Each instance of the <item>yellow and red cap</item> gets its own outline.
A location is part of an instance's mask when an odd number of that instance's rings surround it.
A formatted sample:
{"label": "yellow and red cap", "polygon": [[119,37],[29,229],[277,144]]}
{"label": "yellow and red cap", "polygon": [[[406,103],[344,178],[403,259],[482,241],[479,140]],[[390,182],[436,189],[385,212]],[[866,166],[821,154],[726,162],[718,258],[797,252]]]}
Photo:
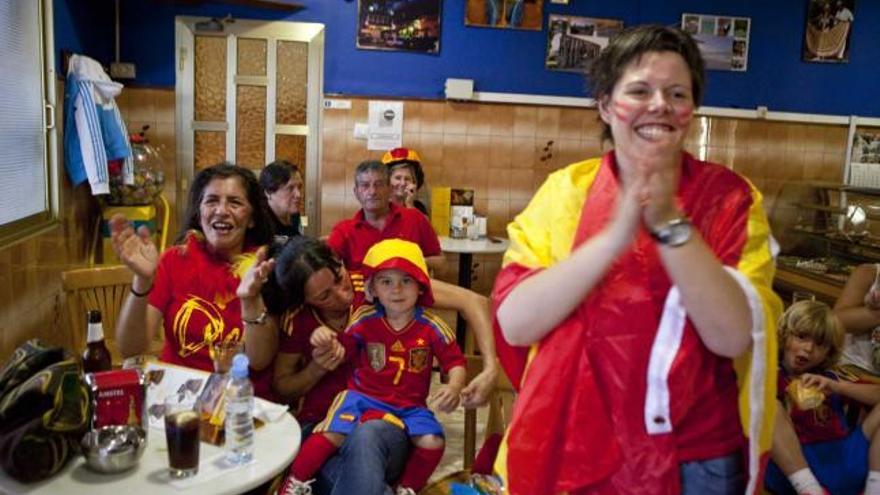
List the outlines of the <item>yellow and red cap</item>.
{"label": "yellow and red cap", "polygon": [[397,269],[412,277],[421,285],[423,290],[418,300],[418,305],[429,307],[434,303],[427,266],[419,244],[396,238],[381,241],[370,248],[363,259],[364,274],[366,278],[370,278],[373,274],[386,269]]}
{"label": "yellow and red cap", "polygon": [[388,167],[389,172],[398,166],[403,165],[407,165],[412,169],[417,188],[420,188],[424,182],[424,173],[421,166],[421,161],[420,157],[416,151],[405,147],[400,147],[387,151],[382,158],[382,163]]}

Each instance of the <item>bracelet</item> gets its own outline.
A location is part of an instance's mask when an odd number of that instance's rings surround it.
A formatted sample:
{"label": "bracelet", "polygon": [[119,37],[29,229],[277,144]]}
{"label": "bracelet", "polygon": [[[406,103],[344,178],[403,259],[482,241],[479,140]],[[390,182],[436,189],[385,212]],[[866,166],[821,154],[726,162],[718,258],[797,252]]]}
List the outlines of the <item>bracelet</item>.
{"label": "bracelet", "polygon": [[242,321],[246,324],[259,325],[263,324],[266,320],[267,316],[267,311],[265,308],[258,317],[251,319],[247,318],[242,315]]}
{"label": "bracelet", "polygon": [[152,291],[153,287],[153,285],[152,285],[145,291],[141,293],[142,292],[137,292],[132,285],[131,287],[130,285],[130,293],[137,297],[144,297],[148,295]]}

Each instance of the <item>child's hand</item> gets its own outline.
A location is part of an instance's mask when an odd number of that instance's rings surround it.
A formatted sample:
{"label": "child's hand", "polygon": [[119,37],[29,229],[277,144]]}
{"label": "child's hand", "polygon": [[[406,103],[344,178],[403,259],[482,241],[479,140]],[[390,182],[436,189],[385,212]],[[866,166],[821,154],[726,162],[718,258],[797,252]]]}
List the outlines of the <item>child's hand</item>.
{"label": "child's hand", "polygon": [[800,376],[802,383],[806,386],[814,388],[822,392],[829,392],[836,393],[836,389],[837,381],[822,375],[807,373],[805,373]]}
{"label": "child's hand", "polygon": [[446,413],[452,412],[459,404],[461,389],[450,384],[442,385],[428,400],[428,401],[431,408]]}
{"label": "child's hand", "polygon": [[334,343],[338,344],[336,332],[325,326],[321,326],[314,330],[310,337],[310,343],[313,347],[321,349],[326,351],[331,349]]}
{"label": "child's hand", "polygon": [[331,346],[321,347],[315,347],[312,352],[312,358],[315,363],[327,371],[334,371],[345,359],[345,349],[338,341],[334,340]]}

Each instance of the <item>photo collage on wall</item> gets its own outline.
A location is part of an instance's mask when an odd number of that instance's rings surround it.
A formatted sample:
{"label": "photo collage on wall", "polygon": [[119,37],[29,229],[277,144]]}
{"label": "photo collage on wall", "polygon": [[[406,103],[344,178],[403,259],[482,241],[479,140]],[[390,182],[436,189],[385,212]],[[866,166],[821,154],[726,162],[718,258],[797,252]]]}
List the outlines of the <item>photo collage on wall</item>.
{"label": "photo collage on wall", "polygon": [[750,18],[744,17],[721,16],[686,13],[682,15],[681,28],[693,36],[698,45],[706,63],[706,68],[710,70],[747,71],[749,38],[751,25]]}
{"label": "photo collage on wall", "polygon": [[409,51],[433,54],[439,53],[440,47],[441,0],[358,0],[358,12],[357,49]]}
{"label": "photo collage on wall", "polygon": [[584,72],[588,70],[592,62],[607,45],[611,37],[623,29],[623,22],[619,20],[598,18],[567,16],[550,14],[548,24],[548,34],[545,67],[550,70],[574,72]]}

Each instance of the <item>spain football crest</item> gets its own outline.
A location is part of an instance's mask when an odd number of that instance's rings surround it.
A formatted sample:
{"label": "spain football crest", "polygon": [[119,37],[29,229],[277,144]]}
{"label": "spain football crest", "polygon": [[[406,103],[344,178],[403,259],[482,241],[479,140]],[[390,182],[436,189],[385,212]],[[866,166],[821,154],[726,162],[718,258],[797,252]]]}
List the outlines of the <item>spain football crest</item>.
{"label": "spain football crest", "polygon": [[370,365],[373,370],[378,372],[384,368],[386,361],[386,355],[384,343],[367,343],[367,353]]}
{"label": "spain football crest", "polygon": [[417,347],[409,350],[409,371],[417,373],[422,371],[429,365],[428,361],[429,355],[429,347]]}

